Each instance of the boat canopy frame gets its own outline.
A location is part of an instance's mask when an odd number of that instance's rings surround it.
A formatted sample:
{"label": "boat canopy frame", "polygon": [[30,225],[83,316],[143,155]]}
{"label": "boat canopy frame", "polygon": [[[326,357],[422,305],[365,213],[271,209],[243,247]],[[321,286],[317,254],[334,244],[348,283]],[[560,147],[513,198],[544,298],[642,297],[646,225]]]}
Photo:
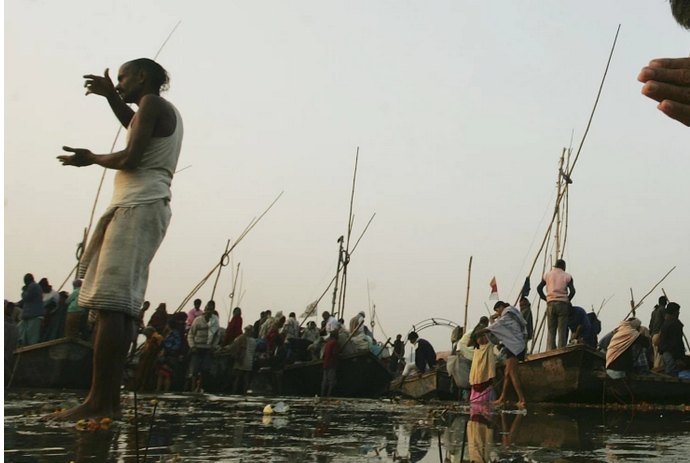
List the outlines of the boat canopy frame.
{"label": "boat canopy frame", "polygon": [[443,318],[428,318],[417,323],[413,325],[411,329],[408,331],[408,335],[412,332],[419,332],[425,329],[437,326],[445,326],[454,329],[460,326],[459,324],[451,320]]}

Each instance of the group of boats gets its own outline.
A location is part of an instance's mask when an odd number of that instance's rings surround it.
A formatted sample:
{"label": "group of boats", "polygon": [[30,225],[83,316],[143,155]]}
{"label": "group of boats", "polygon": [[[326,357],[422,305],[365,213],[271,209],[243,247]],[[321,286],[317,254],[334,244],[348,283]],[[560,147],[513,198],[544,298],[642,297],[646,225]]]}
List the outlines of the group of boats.
{"label": "group of boats", "polygon": [[[648,404],[675,405],[690,404],[690,379],[668,377],[661,374],[631,375],[615,380],[608,377],[604,369],[605,359],[603,354],[585,345],[576,345],[532,355],[518,365],[518,374],[528,403],[550,403],[599,405],[616,404],[621,405]],[[459,400],[458,391],[451,376],[443,366],[423,374],[394,379],[387,362],[370,352],[362,352],[341,357],[338,370],[338,382],[334,395],[342,397],[375,397],[395,395],[421,400]],[[93,348],[90,343],[74,338],[64,338],[15,350],[10,386],[33,388],[66,389],[88,389],[91,381]],[[280,395],[301,396],[312,397],[321,393],[322,360],[288,364],[280,373]],[[205,381],[206,392],[221,393],[227,391],[229,370],[219,361],[214,362],[209,381]],[[249,389],[255,394],[269,394],[274,392],[276,373],[263,368],[255,373]],[[181,389],[184,379],[184,373],[173,385],[173,389]],[[502,381],[502,370],[498,368],[496,383]]]}

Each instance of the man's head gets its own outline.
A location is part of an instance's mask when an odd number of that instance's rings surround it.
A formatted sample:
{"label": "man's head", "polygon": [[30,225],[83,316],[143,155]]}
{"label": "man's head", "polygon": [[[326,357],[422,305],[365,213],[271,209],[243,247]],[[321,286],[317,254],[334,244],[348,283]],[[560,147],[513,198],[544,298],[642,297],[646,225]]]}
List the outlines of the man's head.
{"label": "man's head", "polygon": [[558,268],[564,271],[566,270],[566,262],[562,259],[558,259],[553,267]]}
{"label": "man's head", "polygon": [[241,315],[242,312],[240,307],[235,307],[233,310],[232,315],[234,316]]}
{"label": "man's head", "polygon": [[482,316],[480,319],[479,323],[484,325],[488,325],[489,321],[489,318],[486,316]]}
{"label": "man's head", "polygon": [[211,300],[209,300],[205,306],[204,311],[204,315],[203,315],[208,322],[214,313],[215,309],[215,302]]}
{"label": "man's head", "polygon": [[197,299],[194,300],[194,308],[198,310],[200,309],[202,302],[202,300],[197,298]]}
{"label": "man's head", "polygon": [[266,315],[265,311],[261,311],[263,312],[260,312],[260,319],[265,319]]}
{"label": "man's head", "polygon": [[338,330],[332,330],[329,335],[329,339],[333,339],[337,341],[339,336]]}
{"label": "man's head", "polygon": [[167,307],[166,303],[160,303],[156,310],[156,311],[165,312],[167,311]]}
{"label": "man's head", "polygon": [[669,302],[666,308],[666,315],[669,315],[675,318],[679,316],[680,305],[674,302]]}
{"label": "man's head", "polygon": [[69,295],[69,293],[65,291],[61,291],[59,294],[59,301],[63,303],[68,299]]}
{"label": "man's head", "polygon": [[419,337],[417,333],[413,331],[409,333],[407,339],[414,344],[415,343],[416,343]]}
{"label": "man's head", "polygon": [[312,329],[316,329],[317,326],[316,323],[317,322],[311,321],[307,324],[308,328]]}
{"label": "man's head", "polygon": [[666,307],[668,301],[667,300],[666,296],[660,296],[658,300],[658,305],[661,307]]}
{"label": "man's head", "polygon": [[161,66],[153,60],[146,58],[140,58],[126,63],[121,66],[118,72],[116,90],[125,103],[138,103],[142,97],[148,94],[153,94],[158,95],[163,91],[167,90],[169,85],[169,77],[167,71]]}
{"label": "man's head", "polygon": [[44,293],[49,293],[52,289],[52,287],[49,283],[48,279],[46,278],[42,278],[39,282],[39,286],[40,286]]}
{"label": "man's head", "polygon": [[495,303],[494,308],[494,312],[500,316],[502,315],[503,311],[507,306],[508,308],[508,304],[502,301],[499,301]]}
{"label": "man's head", "polygon": [[155,332],[155,328],[154,328],[151,326],[147,326],[143,331],[143,333],[146,337],[148,340]]}
{"label": "man's head", "polygon": [[289,313],[289,318],[296,318],[296,314],[294,312],[290,312],[292,313]]}
{"label": "man's head", "polygon": [[397,334],[396,339],[397,340],[401,340],[402,336],[401,334]]}
{"label": "man's head", "polygon": [[27,273],[24,277],[24,281],[25,285],[29,285],[29,284],[34,282],[35,280],[33,275],[29,273]]}
{"label": "man's head", "polygon": [[638,319],[634,317],[632,317],[627,320],[628,323],[631,327],[632,328],[638,331],[640,330],[641,326],[641,321]]}
{"label": "man's head", "polygon": [[365,312],[363,311],[361,311],[357,314],[363,318],[365,318]]}
{"label": "man's head", "polygon": [[672,13],[677,22],[683,27],[690,30],[690,0],[670,0],[671,10],[672,8]]}
{"label": "man's head", "polygon": [[14,313],[15,305],[13,302],[7,302],[4,307],[4,311],[5,317],[12,317]]}
{"label": "man's head", "polygon": [[150,308],[150,303],[149,301],[145,301],[142,306],[141,312],[142,311],[144,312]]}
{"label": "man's head", "polygon": [[524,297],[522,297],[519,302],[520,308],[527,308],[531,306],[531,305],[528,299]]}
{"label": "man's head", "polygon": [[248,325],[246,326],[245,326],[243,331],[244,331],[245,336],[253,337],[253,327],[252,325]]}
{"label": "man's head", "polygon": [[330,313],[328,311],[324,311],[322,314],[323,321],[324,320],[328,320],[330,317]]}

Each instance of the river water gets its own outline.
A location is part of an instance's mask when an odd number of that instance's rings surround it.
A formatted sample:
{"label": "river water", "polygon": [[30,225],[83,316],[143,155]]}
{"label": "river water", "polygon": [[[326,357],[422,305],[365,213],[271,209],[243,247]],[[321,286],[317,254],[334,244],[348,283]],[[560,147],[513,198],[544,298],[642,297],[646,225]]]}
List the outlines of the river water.
{"label": "river water", "polygon": [[[147,462],[319,462],[425,462],[457,463],[461,461],[608,462],[690,461],[690,414],[676,411],[607,411],[587,409],[528,407],[527,413],[493,411],[480,407],[469,408],[445,403],[425,404],[410,401],[333,399],[328,401],[311,399],[216,396],[210,395],[164,395],[159,397],[153,421],[154,395],[138,395],[139,426],[134,426],[133,395],[125,395],[125,418],[106,429],[77,430],[74,423],[43,422],[39,418],[57,409],[69,406],[82,398],[80,394],[18,391],[5,393],[4,412],[5,462],[55,463],[84,462],[113,463],[118,462],[136,463],[137,438],[141,462],[148,443]],[[290,409],[281,414],[264,415],[263,407],[283,401]]]}

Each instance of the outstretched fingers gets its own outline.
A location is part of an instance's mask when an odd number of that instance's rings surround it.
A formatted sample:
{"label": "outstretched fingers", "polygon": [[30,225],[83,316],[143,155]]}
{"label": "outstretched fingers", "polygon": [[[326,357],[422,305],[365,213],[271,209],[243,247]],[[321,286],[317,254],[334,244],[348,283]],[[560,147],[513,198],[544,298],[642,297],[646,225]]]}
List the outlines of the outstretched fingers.
{"label": "outstretched fingers", "polygon": [[655,81],[649,81],[642,87],[642,93],[646,96],[660,102],[664,100],[670,100],[684,104],[690,104],[690,84],[686,86],[669,84],[669,83],[660,82],[653,80]]}
{"label": "outstretched fingers", "polygon": [[683,104],[676,101],[664,100],[656,107],[665,114],[670,117],[680,122],[686,126],[690,127],[690,104]]}

